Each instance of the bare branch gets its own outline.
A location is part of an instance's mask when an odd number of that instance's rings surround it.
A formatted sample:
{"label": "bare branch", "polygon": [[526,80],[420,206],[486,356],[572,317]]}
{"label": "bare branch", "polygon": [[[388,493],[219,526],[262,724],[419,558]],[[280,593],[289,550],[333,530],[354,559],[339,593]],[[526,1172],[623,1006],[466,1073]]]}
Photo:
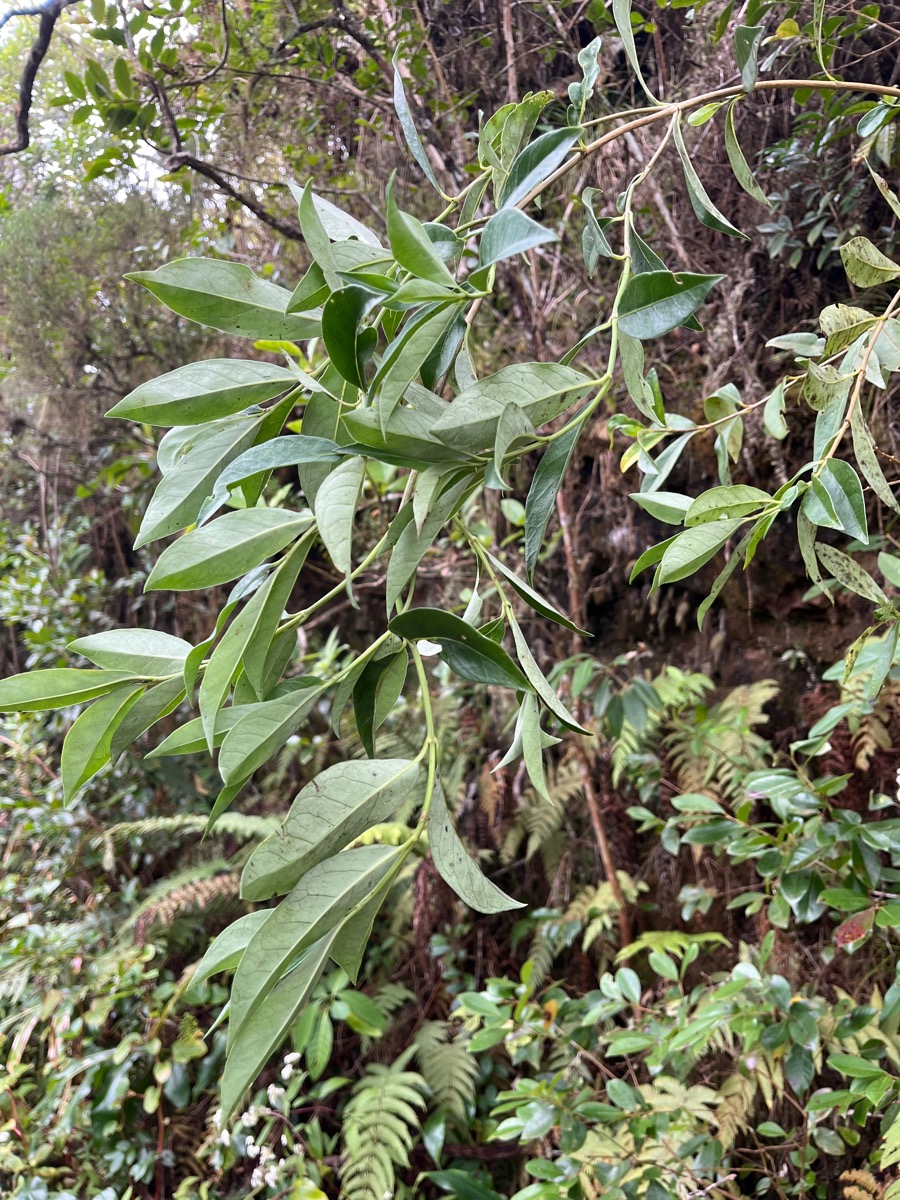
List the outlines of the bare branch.
{"label": "bare branch", "polygon": [[23,16],[40,16],[38,33],[25,63],[19,85],[19,97],[16,109],[16,138],[0,145],[0,156],[15,154],[27,148],[30,143],[29,117],[32,105],[34,85],[38,71],[50,47],[55,24],[63,10],[81,0],[47,0],[44,4],[30,8],[12,10],[0,17],[0,29],[13,18]]}
{"label": "bare branch", "polygon": [[186,152],[179,152],[169,156],[167,163],[169,169],[173,171],[186,167],[210,180],[223,192],[254,214],[259,220],[285,237],[293,241],[302,241],[302,236],[299,226],[283,219],[271,213],[250,193],[239,190],[226,178],[224,173],[212,164]]}

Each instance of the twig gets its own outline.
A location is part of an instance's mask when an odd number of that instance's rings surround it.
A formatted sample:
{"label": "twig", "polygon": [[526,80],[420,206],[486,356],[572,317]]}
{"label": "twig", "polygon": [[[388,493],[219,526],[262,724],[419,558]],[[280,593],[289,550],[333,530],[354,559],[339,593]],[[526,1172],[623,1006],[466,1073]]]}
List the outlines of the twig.
{"label": "twig", "polygon": [[16,109],[16,138],[0,145],[0,156],[10,155],[26,149],[30,143],[29,118],[33,100],[33,92],[37,73],[50,46],[55,25],[63,10],[80,0],[48,0],[44,4],[33,8],[12,10],[0,17],[0,29],[12,18],[22,16],[40,16],[38,34],[27,57],[19,83],[19,97]]}

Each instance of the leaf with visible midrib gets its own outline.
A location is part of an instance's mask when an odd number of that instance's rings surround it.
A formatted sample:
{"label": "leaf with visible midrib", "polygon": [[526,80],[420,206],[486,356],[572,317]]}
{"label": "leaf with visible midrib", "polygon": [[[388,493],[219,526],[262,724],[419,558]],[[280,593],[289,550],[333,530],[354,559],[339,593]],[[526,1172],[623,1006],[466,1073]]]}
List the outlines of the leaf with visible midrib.
{"label": "leaf with visible midrib", "polygon": [[160,426],[183,426],[200,424],[234,414],[279,395],[297,384],[291,371],[270,363],[236,359],[212,359],[188,364],[140,385],[106,413],[106,417],[117,417]]}
{"label": "leaf with visible midrib", "polygon": [[464,902],[477,911],[488,914],[524,907],[523,902],[512,899],[485,876],[475,861],[470,857],[455,828],[448,810],[440,781],[436,781],[428,817],[429,846],[434,864],[441,876]]}
{"label": "leaf with visible midrib", "polygon": [[694,313],[713,287],[726,276],[720,275],[700,275],[681,272],[677,276],[667,271],[641,273],[628,280],[620,299],[618,319],[620,329],[633,337],[643,340],[662,336],[683,323]]}

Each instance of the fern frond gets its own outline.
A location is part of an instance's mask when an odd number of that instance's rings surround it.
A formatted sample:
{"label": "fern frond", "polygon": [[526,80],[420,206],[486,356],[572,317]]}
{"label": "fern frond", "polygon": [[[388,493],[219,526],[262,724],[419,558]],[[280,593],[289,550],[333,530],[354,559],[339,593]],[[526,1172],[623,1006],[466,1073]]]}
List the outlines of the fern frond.
{"label": "fern frond", "polygon": [[[185,835],[202,835],[207,826],[208,817],[202,814],[184,814],[175,816],[148,818],[136,821],[118,823],[108,828],[96,840],[96,845],[110,838],[114,843],[123,844],[137,837],[149,837],[166,834],[170,839]],[[219,817],[211,836],[229,835],[241,841],[261,840],[278,830],[281,824],[280,818],[274,817],[256,816],[230,810]]]}
{"label": "fern frond", "polygon": [[343,1136],[344,1162],[341,1173],[341,1195],[344,1200],[382,1200],[395,1194],[395,1168],[406,1168],[421,1122],[418,1110],[426,1108],[423,1092],[428,1085],[419,1073],[399,1069],[401,1064],[395,1063],[391,1067],[375,1064],[369,1066],[366,1074],[355,1086],[344,1113]]}
{"label": "fern frond", "polygon": [[720,1102],[716,1111],[718,1127],[717,1137],[727,1152],[734,1144],[737,1135],[751,1124],[753,1115],[753,1107],[758,1088],[756,1079],[752,1077],[748,1078],[738,1072],[726,1077],[719,1089]]}
{"label": "fern frond", "polygon": [[464,1121],[467,1113],[467,1107],[474,1101],[476,1084],[479,1073],[478,1061],[469,1051],[466,1041],[459,1036],[451,1038],[448,1023],[441,1021],[431,1021],[423,1024],[415,1040],[417,1060],[422,1074],[439,1106]]}

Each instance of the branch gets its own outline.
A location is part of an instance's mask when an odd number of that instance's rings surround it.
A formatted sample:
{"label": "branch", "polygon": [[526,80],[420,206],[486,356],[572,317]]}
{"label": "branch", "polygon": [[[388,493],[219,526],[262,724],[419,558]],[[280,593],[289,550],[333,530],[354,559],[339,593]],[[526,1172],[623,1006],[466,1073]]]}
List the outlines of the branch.
{"label": "branch", "polygon": [[174,171],[187,167],[212,181],[219,189],[254,214],[259,220],[291,241],[303,241],[299,226],[272,214],[250,193],[240,191],[226,178],[224,173],[212,164],[189,153],[180,151],[169,156],[167,163],[169,170]]}
{"label": "branch", "polygon": [[0,145],[0,156],[15,154],[27,148],[30,143],[29,117],[32,105],[35,80],[41,64],[49,49],[56,22],[63,10],[80,0],[47,0],[42,4],[33,8],[14,9],[0,17],[0,29],[13,18],[23,16],[40,16],[38,34],[32,46],[24,67],[19,85],[19,97],[16,109],[16,138]]}

